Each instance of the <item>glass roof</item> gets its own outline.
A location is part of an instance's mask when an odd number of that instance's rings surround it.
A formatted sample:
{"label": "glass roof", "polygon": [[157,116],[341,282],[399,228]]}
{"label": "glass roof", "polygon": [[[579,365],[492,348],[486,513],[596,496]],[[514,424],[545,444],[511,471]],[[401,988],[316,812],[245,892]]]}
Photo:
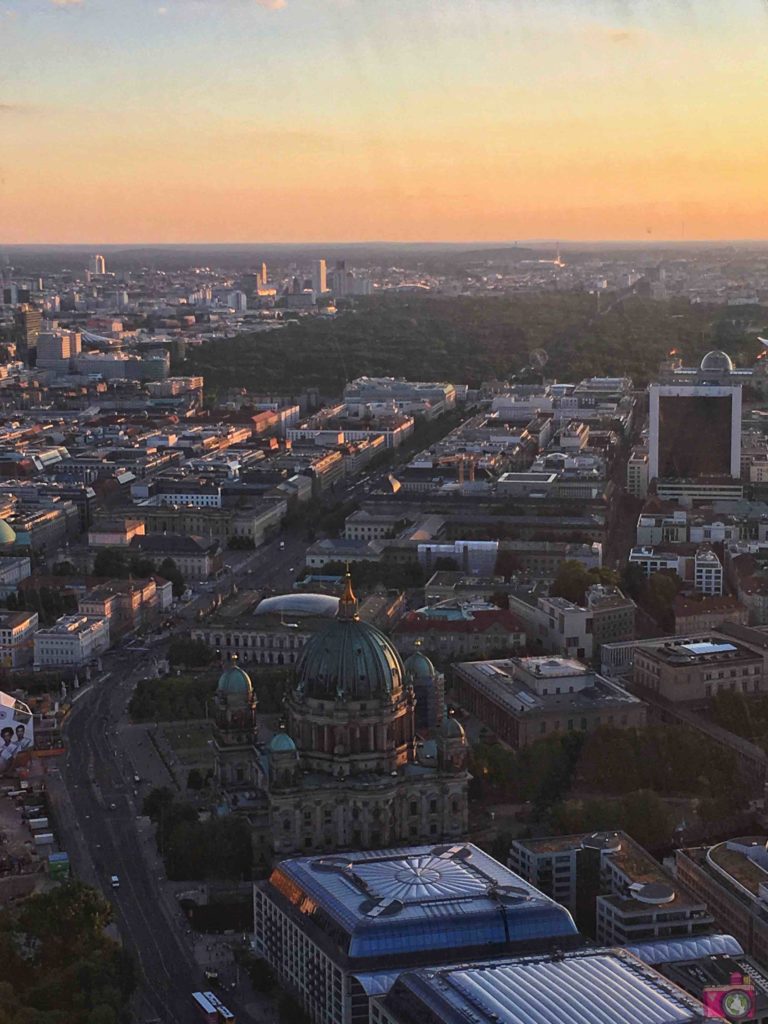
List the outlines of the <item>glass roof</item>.
{"label": "glass roof", "polygon": [[334,928],[348,937],[347,952],[351,958],[367,958],[430,950],[462,949],[479,946],[500,951],[529,940],[570,937],[579,934],[568,911],[470,843],[343,854],[283,861],[273,876],[273,884],[284,892],[293,891],[292,902],[314,916],[317,924],[329,931],[323,922],[334,922]]}
{"label": "glass roof", "polygon": [[629,952],[648,964],[659,964],[679,962],[717,955],[744,956],[744,951],[739,942],[732,935],[720,934],[718,935],[690,936],[674,939],[663,939],[651,940],[624,947]]}
{"label": "glass roof", "polygon": [[332,618],[337,614],[339,599],[333,595],[306,593],[297,593],[278,595],[264,599],[257,605],[254,615],[284,614],[316,616]]}
{"label": "glass roof", "polygon": [[403,1024],[462,1024],[467,1021],[480,1024],[502,1021],[506,1024],[656,1024],[691,1024],[705,1020],[704,1006],[647,966],[620,950],[592,950],[555,956],[529,957],[480,965],[425,969],[403,974],[384,1001]]}
{"label": "glass roof", "polygon": [[733,644],[725,642],[723,643],[707,642],[692,642],[694,643],[680,644],[681,648],[695,655],[705,655],[722,653],[735,652],[737,649]]}

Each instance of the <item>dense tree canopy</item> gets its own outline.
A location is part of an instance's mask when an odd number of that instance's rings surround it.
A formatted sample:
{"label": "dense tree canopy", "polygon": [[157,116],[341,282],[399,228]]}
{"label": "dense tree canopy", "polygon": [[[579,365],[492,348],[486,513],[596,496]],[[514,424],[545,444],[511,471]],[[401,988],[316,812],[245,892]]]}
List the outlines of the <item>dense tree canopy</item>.
{"label": "dense tree canopy", "polygon": [[112,908],[100,892],[74,881],[28,898],[18,905],[6,907],[0,912],[0,1024],[119,1024],[130,1019],[127,1003],[135,984],[133,963],[116,943],[106,937],[104,928],[112,918]]}
{"label": "dense tree canopy", "polygon": [[619,585],[619,577],[614,571],[606,568],[597,568],[589,570],[580,562],[576,560],[567,560],[561,563],[554,581],[550,589],[550,596],[559,596],[580,605],[584,605],[586,590],[591,586],[598,583]]}
{"label": "dense tree canopy", "polygon": [[169,662],[173,667],[192,668],[202,668],[212,663],[217,653],[203,641],[186,636],[176,636],[171,641],[168,654]]}
{"label": "dense tree canopy", "polygon": [[[717,810],[727,806],[731,812],[743,804],[746,794],[734,755],[723,748],[702,744],[694,731],[668,726],[652,726],[636,729],[621,729],[605,726],[591,733],[574,732],[543,740],[514,753],[503,745],[480,742],[472,751],[473,796],[498,802],[530,802],[535,817],[550,820],[549,829],[579,831],[564,824],[582,811],[583,829],[621,827],[633,831],[616,816],[615,807],[635,809],[636,803],[629,799],[639,791],[651,791],[661,797],[696,797],[702,801],[704,819],[714,820]],[[600,793],[609,798],[596,802],[575,799],[578,793]]]}
{"label": "dense tree canopy", "polygon": [[186,369],[205,375],[207,386],[243,386],[292,393],[315,386],[324,394],[338,394],[346,381],[362,374],[393,374],[415,379],[447,379],[476,385],[486,379],[505,378],[526,368],[531,351],[542,348],[550,354],[546,372],[552,377],[571,380],[595,374],[628,374],[641,384],[654,376],[661,359],[674,347],[693,362],[725,336],[731,354],[738,357],[749,345],[743,328],[722,308],[693,305],[681,298],[658,303],[638,296],[612,304],[609,298],[599,312],[594,294],[561,292],[520,294],[494,297],[377,296],[332,319],[305,318],[275,332],[253,334],[207,343],[189,354]]}
{"label": "dense tree canopy", "polygon": [[[172,676],[162,679],[145,679],[138,682],[129,705],[129,714],[134,722],[165,722],[186,721],[213,716],[212,700],[215,693],[220,667],[212,665],[211,672],[198,675]],[[284,695],[289,684],[291,676],[291,667],[259,666],[246,666],[252,681],[258,708],[261,714],[272,714],[280,712]]]}
{"label": "dense tree canopy", "polygon": [[652,618],[656,621],[660,629],[670,633],[674,628],[674,602],[683,585],[682,579],[676,574],[666,570],[654,573],[648,578],[639,566],[627,563],[622,574],[622,586],[625,593],[629,596]]}
{"label": "dense tree canopy", "polygon": [[151,791],[145,800],[143,811],[156,824],[158,848],[164,859],[168,878],[175,880],[216,879],[231,880],[246,880],[251,877],[253,866],[250,826],[246,820],[235,816],[230,816],[200,821],[197,811],[192,805],[177,799],[171,790],[163,788]]}
{"label": "dense tree canopy", "polygon": [[721,690],[711,701],[709,711],[713,721],[733,733],[758,744],[768,751],[768,696],[758,696],[747,699],[742,693]]}
{"label": "dense tree canopy", "polygon": [[154,562],[135,553],[130,553],[118,548],[105,548],[99,550],[94,560],[94,575],[102,577],[120,579],[125,579],[132,575],[138,578],[145,578],[155,572]]}
{"label": "dense tree canopy", "polygon": [[10,610],[23,610],[37,612],[41,626],[50,625],[63,615],[77,612],[77,597],[72,591],[48,586],[40,586],[34,588],[28,587],[8,595],[5,601],[6,607]]}
{"label": "dense tree canopy", "polygon": [[145,679],[138,682],[129,705],[129,714],[134,722],[154,721],[159,722],[180,721],[205,718],[207,714],[206,706],[215,693],[216,677],[209,676],[171,677],[161,679]]}
{"label": "dense tree canopy", "polygon": [[553,834],[564,834],[612,829],[625,831],[644,847],[655,848],[663,846],[671,840],[676,822],[667,804],[652,790],[639,790],[630,793],[618,800],[591,799],[587,800],[570,800],[557,805],[551,811],[550,818]]}

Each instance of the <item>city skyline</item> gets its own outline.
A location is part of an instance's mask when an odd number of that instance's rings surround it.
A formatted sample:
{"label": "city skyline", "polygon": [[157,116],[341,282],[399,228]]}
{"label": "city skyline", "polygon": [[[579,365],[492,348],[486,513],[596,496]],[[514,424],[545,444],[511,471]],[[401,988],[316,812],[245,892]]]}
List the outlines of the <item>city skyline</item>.
{"label": "city skyline", "polygon": [[0,84],[0,122],[7,156],[0,165],[0,244],[307,243],[326,241],[479,242],[536,239],[596,241],[738,240],[768,238],[768,205],[763,194],[768,148],[756,130],[764,72],[760,56],[768,31],[768,9],[758,0],[679,5],[606,2],[505,5],[493,0],[369,4],[363,0],[272,0],[128,1],[119,5],[103,0],[0,0],[0,20],[8,54]]}

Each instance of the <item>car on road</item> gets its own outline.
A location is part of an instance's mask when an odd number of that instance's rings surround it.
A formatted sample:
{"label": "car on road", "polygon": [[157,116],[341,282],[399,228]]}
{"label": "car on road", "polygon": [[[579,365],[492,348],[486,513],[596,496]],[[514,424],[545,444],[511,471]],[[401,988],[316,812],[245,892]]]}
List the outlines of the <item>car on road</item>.
{"label": "car on road", "polygon": [[285,548],[285,541],[280,539],[279,544],[279,550],[284,550]]}
{"label": "car on road", "polygon": [[134,773],[133,776],[133,780],[135,784],[139,784],[141,781],[141,779],[138,773]]}
{"label": "car on road", "polygon": [[111,888],[114,889],[119,889],[120,885],[119,875],[112,875],[110,880]]}

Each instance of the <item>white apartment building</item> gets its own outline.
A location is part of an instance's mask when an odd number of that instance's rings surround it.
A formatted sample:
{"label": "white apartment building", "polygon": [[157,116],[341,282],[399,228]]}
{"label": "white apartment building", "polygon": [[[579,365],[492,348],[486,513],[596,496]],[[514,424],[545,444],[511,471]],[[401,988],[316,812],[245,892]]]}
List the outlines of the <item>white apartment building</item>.
{"label": "white apartment building", "polygon": [[716,554],[708,547],[699,547],[694,554],[686,554],[650,547],[635,547],[630,552],[629,563],[640,567],[647,577],[661,571],[673,572],[700,592],[707,595],[722,595],[724,573],[722,564]]}
{"label": "white apartment building", "polygon": [[61,617],[52,626],[37,631],[34,636],[34,668],[39,669],[59,667],[80,667],[87,664],[110,647],[109,620],[104,618],[75,614]]}
{"label": "white apartment building", "polygon": [[623,832],[600,832],[539,839],[514,840],[509,855],[508,865],[524,879],[569,908],[575,909],[580,897],[595,899],[596,923],[595,937],[599,943],[621,946],[633,942],[657,939],[672,939],[705,934],[712,929],[713,919],[703,901],[693,898],[638,844]]}
{"label": "white apartment building", "polygon": [[649,474],[649,466],[648,453],[646,449],[633,449],[628,461],[626,483],[628,493],[637,498],[645,498],[648,492]]}
{"label": "white apartment building", "polygon": [[38,613],[29,611],[22,611],[16,612],[6,611],[0,613],[0,665],[5,668],[15,669],[32,664],[34,649],[34,635],[38,625]]}
{"label": "white apartment building", "polygon": [[685,557],[670,551],[664,551],[651,547],[633,547],[630,553],[629,563],[640,567],[648,578],[656,572],[669,571],[676,573],[682,577],[684,573],[681,563]]}
{"label": "white apartment building", "polygon": [[31,576],[31,560],[27,557],[0,557],[0,597],[5,597],[17,591],[18,584]]}
{"label": "white apartment building", "polygon": [[723,567],[717,556],[713,551],[706,549],[699,549],[696,553],[694,560],[694,584],[697,591],[710,596],[723,595]]}
{"label": "white apartment building", "polygon": [[509,595],[509,609],[524,623],[526,635],[531,643],[541,641],[543,651],[581,660],[589,660],[593,657],[592,611],[575,604],[562,597],[539,597],[530,602],[514,595]]}
{"label": "white apartment building", "polygon": [[663,544],[685,543],[688,539],[688,513],[684,510],[675,510],[671,513],[643,513],[638,518],[636,529],[636,542],[639,547],[650,547],[654,545]]}

